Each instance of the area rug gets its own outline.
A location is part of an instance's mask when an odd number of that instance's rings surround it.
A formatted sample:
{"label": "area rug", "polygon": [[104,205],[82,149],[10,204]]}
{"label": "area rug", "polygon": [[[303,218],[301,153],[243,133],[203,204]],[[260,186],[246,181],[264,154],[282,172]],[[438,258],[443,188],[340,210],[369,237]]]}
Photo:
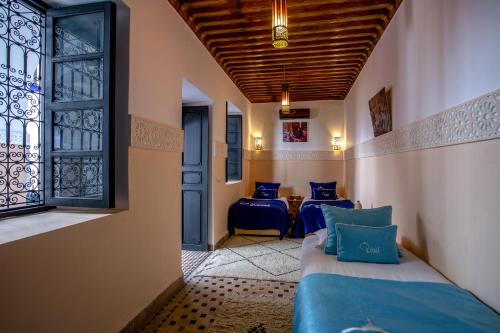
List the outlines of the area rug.
{"label": "area rug", "polygon": [[293,301],[296,283],[276,281],[261,281],[236,278],[191,277],[180,291],[154,315],[140,331],[145,333],[162,332],[200,332],[223,333],[291,333],[293,312]]}
{"label": "area rug", "polygon": [[211,254],[206,261],[197,268],[192,276],[233,277],[260,280],[284,281],[291,282],[298,282],[300,278],[300,250],[303,239],[286,239],[280,240],[276,237],[248,236],[235,236],[226,241],[222,247]]}

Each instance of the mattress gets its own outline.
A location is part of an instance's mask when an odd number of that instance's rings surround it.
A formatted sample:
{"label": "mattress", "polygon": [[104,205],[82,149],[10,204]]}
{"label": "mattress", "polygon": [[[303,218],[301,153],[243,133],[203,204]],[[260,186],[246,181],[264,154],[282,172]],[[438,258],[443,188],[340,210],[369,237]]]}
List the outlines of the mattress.
{"label": "mattress", "polygon": [[340,262],[336,260],[336,256],[326,255],[318,245],[318,237],[315,235],[310,235],[304,239],[301,252],[301,278],[316,273],[338,274],[346,276],[389,280],[400,281],[432,282],[441,283],[451,283],[438,272],[418,258],[410,252],[402,248],[401,249],[403,256],[400,261],[400,265],[390,265],[352,262]]}

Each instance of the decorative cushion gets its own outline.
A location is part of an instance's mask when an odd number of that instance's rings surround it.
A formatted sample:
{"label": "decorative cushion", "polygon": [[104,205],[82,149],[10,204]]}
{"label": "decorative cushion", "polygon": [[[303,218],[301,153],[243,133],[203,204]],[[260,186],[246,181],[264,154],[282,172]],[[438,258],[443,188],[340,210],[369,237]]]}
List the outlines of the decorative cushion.
{"label": "decorative cushion", "polygon": [[310,182],[311,192],[311,198],[314,200],[333,200],[337,199],[336,190],[336,182],[330,182],[322,183]]}
{"label": "decorative cushion", "polygon": [[376,227],[381,227],[390,226],[392,223],[392,206],[386,206],[378,208],[368,209],[347,209],[321,204],[321,208],[324,216],[328,234],[327,241],[325,248],[325,253],[335,255],[337,254],[337,239],[335,227],[337,223],[369,226]]}
{"label": "decorative cushion", "polygon": [[256,187],[256,189],[254,193],[253,198],[258,199],[277,199],[278,197],[278,192],[280,185],[280,183],[274,183],[256,182],[255,189]]}
{"label": "decorative cushion", "polygon": [[378,263],[385,264],[399,264],[398,249],[396,244],[397,226],[393,225],[382,227],[373,227],[357,225],[337,223],[335,227],[337,235],[337,261]]}

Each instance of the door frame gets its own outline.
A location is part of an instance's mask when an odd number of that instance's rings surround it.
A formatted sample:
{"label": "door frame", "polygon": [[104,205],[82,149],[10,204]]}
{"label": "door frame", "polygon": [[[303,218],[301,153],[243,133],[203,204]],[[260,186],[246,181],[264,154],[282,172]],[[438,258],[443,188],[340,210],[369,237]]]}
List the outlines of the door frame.
{"label": "door frame", "polygon": [[209,237],[211,205],[211,168],[210,121],[210,116],[209,112],[210,108],[208,105],[192,106],[182,105],[182,129],[184,129],[184,113],[190,110],[202,111],[202,140],[206,143],[202,146],[206,149],[202,152],[202,158],[205,163],[202,173],[206,178],[206,183],[202,191],[202,220],[203,220],[201,228],[201,245],[183,244],[184,219],[184,197],[183,193],[185,184],[183,180],[184,172],[183,168],[184,156],[184,148],[183,151],[181,161],[181,244],[182,250],[203,251],[209,251]]}

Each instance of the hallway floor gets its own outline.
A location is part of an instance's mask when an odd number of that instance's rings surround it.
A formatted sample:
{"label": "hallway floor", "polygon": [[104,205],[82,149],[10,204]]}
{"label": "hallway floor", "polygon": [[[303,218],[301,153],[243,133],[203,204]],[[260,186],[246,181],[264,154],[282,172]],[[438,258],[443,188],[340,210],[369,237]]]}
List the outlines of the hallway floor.
{"label": "hallway floor", "polygon": [[[252,243],[237,238],[247,236],[238,236],[230,239],[224,244],[223,248],[212,253],[191,253],[191,251],[183,251],[183,272],[185,273],[186,285],[166,304],[153,316],[141,332],[183,332],[240,333],[280,333],[290,332],[292,327],[294,291],[298,283],[283,281],[278,278],[268,279],[257,279],[245,277],[235,276],[204,276],[207,272],[204,268],[222,253],[230,251],[236,255],[242,256],[237,262],[250,262],[260,260],[265,256],[262,251],[254,251],[258,248],[262,250],[266,246],[266,253],[273,251],[282,252],[287,255],[290,251],[290,247],[300,246],[301,240],[284,240],[281,247],[274,244],[280,244],[277,238],[264,237],[260,240],[251,236]],[[254,266],[254,271],[248,276],[260,276],[262,268]],[[294,261],[291,269],[295,269],[296,262]],[[231,258],[232,262],[227,264],[234,264],[235,258]]]}

